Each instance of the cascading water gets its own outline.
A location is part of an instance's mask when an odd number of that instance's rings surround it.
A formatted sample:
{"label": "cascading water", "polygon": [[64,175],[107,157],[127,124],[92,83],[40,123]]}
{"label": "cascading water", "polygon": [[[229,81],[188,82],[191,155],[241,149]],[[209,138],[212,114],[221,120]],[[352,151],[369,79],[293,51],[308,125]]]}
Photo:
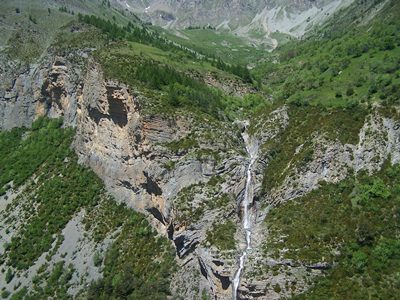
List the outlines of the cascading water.
{"label": "cascading water", "polygon": [[243,210],[243,226],[245,233],[246,248],[243,251],[239,263],[239,267],[237,271],[233,280],[233,300],[236,300],[242,272],[244,268],[245,260],[249,250],[251,249],[251,227],[252,219],[250,207],[253,200],[253,167],[257,159],[258,147],[257,143],[253,140],[249,136],[247,131],[248,123],[245,123],[246,129],[242,135],[245,143],[250,162],[247,169],[247,176],[244,197],[241,203]]}

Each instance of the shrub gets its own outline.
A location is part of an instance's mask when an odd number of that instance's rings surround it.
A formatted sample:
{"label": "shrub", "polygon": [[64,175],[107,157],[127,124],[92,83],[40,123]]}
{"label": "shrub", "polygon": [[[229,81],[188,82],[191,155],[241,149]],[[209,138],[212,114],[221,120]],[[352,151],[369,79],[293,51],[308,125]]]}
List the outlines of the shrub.
{"label": "shrub", "polygon": [[101,265],[103,261],[103,259],[100,253],[96,251],[93,257],[93,260],[94,266],[98,267],[101,266]]}
{"label": "shrub", "polygon": [[279,294],[281,292],[281,288],[279,284],[277,282],[274,287],[274,291]]}
{"label": "shrub", "polygon": [[347,96],[352,96],[354,93],[354,89],[352,87],[348,87],[350,88],[347,88],[346,93]]}
{"label": "shrub", "polygon": [[365,268],[366,266],[368,261],[368,257],[363,251],[359,250],[355,252],[354,251],[352,258],[352,264],[356,269],[358,272],[362,272]]}
{"label": "shrub", "polygon": [[14,274],[10,268],[9,268],[6,273],[5,278],[5,280],[7,284],[11,282],[14,277]]}

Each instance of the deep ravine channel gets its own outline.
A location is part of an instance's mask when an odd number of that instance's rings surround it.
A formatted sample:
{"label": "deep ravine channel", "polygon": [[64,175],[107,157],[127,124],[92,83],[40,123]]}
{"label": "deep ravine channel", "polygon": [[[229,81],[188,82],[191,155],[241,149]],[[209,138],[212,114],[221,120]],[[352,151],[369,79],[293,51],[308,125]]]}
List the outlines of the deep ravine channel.
{"label": "deep ravine channel", "polygon": [[253,138],[249,136],[248,131],[248,121],[245,124],[245,129],[242,135],[244,141],[246,146],[246,150],[248,154],[249,160],[249,164],[247,168],[247,174],[244,197],[241,202],[241,206],[243,217],[242,221],[245,237],[246,246],[241,255],[239,262],[239,267],[235,274],[233,281],[233,300],[237,300],[238,289],[240,285],[241,277],[245,264],[246,257],[251,249],[252,220],[253,218],[251,208],[253,200],[254,192],[254,179],[253,181],[254,172],[253,168],[258,157],[258,144]]}

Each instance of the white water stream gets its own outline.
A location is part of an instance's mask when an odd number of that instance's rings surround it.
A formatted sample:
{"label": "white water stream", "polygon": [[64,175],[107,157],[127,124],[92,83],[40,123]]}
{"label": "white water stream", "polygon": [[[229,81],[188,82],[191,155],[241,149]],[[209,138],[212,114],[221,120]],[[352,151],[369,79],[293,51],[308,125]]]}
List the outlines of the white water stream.
{"label": "white water stream", "polygon": [[244,268],[246,256],[251,248],[251,228],[252,222],[251,205],[253,201],[253,168],[255,163],[257,159],[258,150],[258,146],[256,142],[248,135],[247,130],[248,123],[246,123],[246,129],[242,135],[245,143],[250,162],[247,169],[247,176],[245,189],[244,198],[241,203],[243,210],[243,226],[245,233],[246,248],[243,251],[239,263],[239,267],[237,271],[233,280],[233,300],[237,299],[238,290],[240,283],[241,275]]}

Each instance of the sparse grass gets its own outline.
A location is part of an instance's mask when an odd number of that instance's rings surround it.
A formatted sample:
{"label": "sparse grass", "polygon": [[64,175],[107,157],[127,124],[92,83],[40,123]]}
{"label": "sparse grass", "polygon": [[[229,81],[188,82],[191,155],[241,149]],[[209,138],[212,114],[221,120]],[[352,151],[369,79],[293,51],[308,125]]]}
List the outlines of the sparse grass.
{"label": "sparse grass", "polygon": [[74,21],[70,23],[61,29],[54,42],[53,46],[60,50],[68,50],[68,51],[80,49],[98,49],[106,45],[106,40],[100,31],[96,29]]}
{"label": "sparse grass", "polygon": [[[10,1],[2,1],[0,4],[0,11],[6,15],[3,19],[5,26],[2,25],[2,30],[4,29],[7,33],[4,37],[4,39],[0,39],[0,46],[2,43],[5,47],[5,51],[11,59],[17,59],[25,63],[32,63],[36,61],[45,50],[50,45],[57,34],[59,28],[75,18],[71,15],[66,15],[61,13],[57,10],[53,10],[51,14],[48,14],[47,7],[43,7],[43,2],[38,0],[31,1],[21,1],[18,3]],[[16,6],[20,7],[20,13],[16,13]]]}
{"label": "sparse grass", "polygon": [[[119,23],[125,25],[129,22],[138,22],[136,16],[131,13],[123,12],[117,10],[103,5],[100,1],[90,1],[70,0],[66,5],[68,13],[58,10],[62,5],[55,2],[51,2],[45,3],[40,0],[31,0],[27,1],[1,1],[0,6],[0,18],[2,18],[2,30],[5,33],[0,35],[0,46],[5,47],[5,51],[11,59],[15,59],[19,60],[23,63],[34,63],[54,41],[61,30],[64,26],[77,19],[78,12],[83,13],[90,13],[99,15],[109,20],[115,20]],[[88,40],[92,41],[96,39],[97,32],[95,35],[89,36],[80,35],[80,40],[64,40],[64,42],[73,42],[84,47]],[[18,7],[19,13],[15,12]]]}
{"label": "sparse grass", "polygon": [[296,40],[295,38],[287,34],[280,32],[276,31],[276,32],[271,33],[271,38],[276,39],[278,41],[278,45],[283,45],[291,41]]}

